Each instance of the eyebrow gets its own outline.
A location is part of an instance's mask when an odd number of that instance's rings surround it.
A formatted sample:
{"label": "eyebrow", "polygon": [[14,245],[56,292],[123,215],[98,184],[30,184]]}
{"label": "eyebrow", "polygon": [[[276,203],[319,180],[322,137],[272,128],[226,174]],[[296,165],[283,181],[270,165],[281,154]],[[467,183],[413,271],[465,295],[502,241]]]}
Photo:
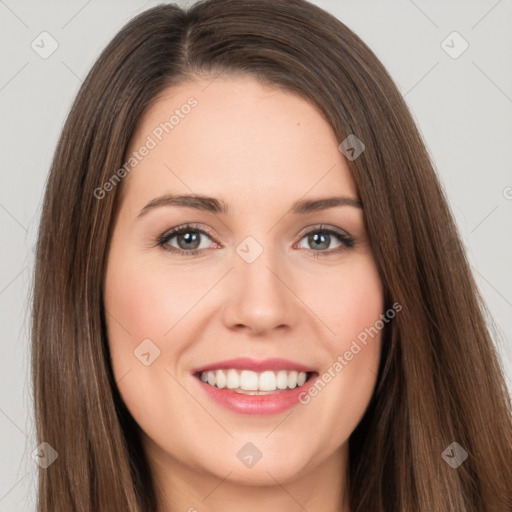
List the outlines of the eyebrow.
{"label": "eyebrow", "polygon": [[[187,207],[214,213],[229,214],[229,208],[226,202],[215,198],[197,194],[189,194],[181,195],[167,194],[153,199],[143,207],[138,216],[141,217],[149,211],[159,207],[170,206]],[[287,213],[296,214],[305,214],[341,206],[350,206],[355,208],[362,209],[362,204],[359,199],[345,196],[337,196],[315,199],[301,199],[293,203],[291,207]]]}

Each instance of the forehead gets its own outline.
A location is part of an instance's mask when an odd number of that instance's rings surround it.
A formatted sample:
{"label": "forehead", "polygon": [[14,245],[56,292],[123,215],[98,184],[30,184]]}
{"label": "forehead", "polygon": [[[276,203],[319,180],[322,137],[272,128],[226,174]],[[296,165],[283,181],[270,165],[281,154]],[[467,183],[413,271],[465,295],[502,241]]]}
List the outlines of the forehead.
{"label": "forehead", "polygon": [[[267,201],[292,202],[305,195],[340,194],[357,197],[357,190],[345,160],[338,148],[339,142],[331,128],[317,109],[308,101],[292,93],[245,76],[222,77],[192,81],[168,88],[153,103],[140,120],[127,152],[127,159],[135,153],[145,153],[144,157],[137,160],[124,184],[127,188],[126,195],[136,195],[147,199],[166,192],[181,192],[203,194],[224,198],[231,204],[268,206]],[[142,151],[145,146],[151,149]]]}

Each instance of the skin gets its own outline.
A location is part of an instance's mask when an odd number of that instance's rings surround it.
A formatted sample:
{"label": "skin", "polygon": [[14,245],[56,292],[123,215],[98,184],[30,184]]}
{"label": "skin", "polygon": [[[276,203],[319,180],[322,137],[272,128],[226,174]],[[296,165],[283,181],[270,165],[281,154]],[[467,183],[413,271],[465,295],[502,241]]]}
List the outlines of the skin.
{"label": "skin", "polygon": [[[381,348],[380,331],[310,402],[274,415],[244,415],[229,410],[207,398],[191,371],[201,365],[235,357],[286,358],[326,372],[364,329],[374,325],[384,311],[382,286],[368,239],[362,209],[345,205],[305,214],[285,214],[296,200],[340,196],[358,198],[357,189],[333,131],[314,106],[300,97],[244,76],[222,76],[215,79],[199,79],[165,90],[141,119],[128,152],[139,149],[155,128],[193,95],[199,104],[135,167],[122,183],[123,192],[114,224],[104,284],[104,296],[113,369],[121,396],[143,432],[143,444],[155,477],[160,511],[232,512],[268,510],[345,512],[349,510],[345,483],[348,461],[348,438],[364,414],[374,390]],[[200,255],[178,255],[156,244],[159,236],[172,228],[188,223],[210,230],[214,235],[201,235]],[[138,214],[154,198],[171,193],[208,195],[225,201],[231,210],[226,214],[175,206],[161,206]],[[333,235],[319,248],[308,239],[307,232],[318,233],[320,225],[339,229],[356,239],[349,249]],[[254,238],[264,250],[254,262],[248,264],[235,250],[248,235]],[[147,367],[133,355],[143,339],[151,339],[161,354]],[[261,451],[262,457],[251,469],[242,464],[236,454],[249,441]],[[176,236],[166,244],[184,248]]]}

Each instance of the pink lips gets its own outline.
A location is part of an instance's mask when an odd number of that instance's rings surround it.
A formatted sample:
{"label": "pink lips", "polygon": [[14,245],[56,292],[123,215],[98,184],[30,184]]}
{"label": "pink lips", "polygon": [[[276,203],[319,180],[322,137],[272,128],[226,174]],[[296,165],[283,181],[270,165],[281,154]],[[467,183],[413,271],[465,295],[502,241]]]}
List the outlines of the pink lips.
{"label": "pink lips", "polygon": [[[307,390],[319,375],[314,369],[292,361],[278,358],[267,359],[259,361],[249,358],[237,358],[229,360],[221,361],[194,369],[193,372],[199,385],[210,399],[232,411],[243,414],[256,415],[267,415],[280,413],[299,403],[299,395]],[[226,388],[220,389],[203,382],[200,378],[201,372],[210,370],[225,369],[231,368],[241,370],[245,369],[260,372],[267,370],[275,371],[282,370],[314,373],[303,385],[290,390],[277,392],[273,394],[263,395],[245,395]]]}

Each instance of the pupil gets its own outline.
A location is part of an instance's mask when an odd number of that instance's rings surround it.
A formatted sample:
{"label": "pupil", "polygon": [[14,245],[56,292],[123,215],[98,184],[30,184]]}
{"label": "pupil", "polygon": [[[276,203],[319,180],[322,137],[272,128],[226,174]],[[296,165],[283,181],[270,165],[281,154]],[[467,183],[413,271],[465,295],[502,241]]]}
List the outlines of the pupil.
{"label": "pupil", "polygon": [[[192,233],[188,232],[178,236],[178,245],[182,248],[190,248],[194,249],[198,247],[199,243],[199,237],[197,233]],[[186,242],[183,247],[183,245],[179,242],[183,240]]]}
{"label": "pupil", "polygon": [[329,235],[324,233],[320,234],[318,234],[310,235],[309,240],[309,242],[312,244],[310,245],[317,244],[317,249],[320,246],[323,246],[319,248],[328,248],[329,246]]}

